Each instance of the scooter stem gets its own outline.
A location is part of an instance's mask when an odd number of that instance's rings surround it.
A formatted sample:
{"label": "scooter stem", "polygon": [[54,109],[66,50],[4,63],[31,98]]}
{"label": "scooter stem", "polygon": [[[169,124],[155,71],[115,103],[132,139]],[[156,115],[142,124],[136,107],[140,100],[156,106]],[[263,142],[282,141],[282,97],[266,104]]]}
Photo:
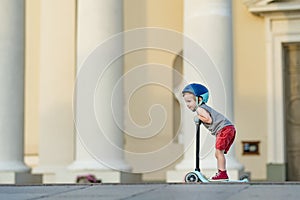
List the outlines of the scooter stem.
{"label": "scooter stem", "polygon": [[194,121],[196,125],[196,166],[195,171],[201,172],[200,171],[200,158],[199,154],[200,150],[200,127],[201,123],[200,119],[196,116],[195,115]]}

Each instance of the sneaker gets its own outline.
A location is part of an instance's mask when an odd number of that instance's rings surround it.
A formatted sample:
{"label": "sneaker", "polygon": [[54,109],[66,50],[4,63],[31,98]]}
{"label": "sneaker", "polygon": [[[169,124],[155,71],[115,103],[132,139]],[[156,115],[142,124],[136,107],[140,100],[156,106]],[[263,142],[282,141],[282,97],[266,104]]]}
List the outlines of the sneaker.
{"label": "sneaker", "polygon": [[229,179],[227,174],[226,170],[224,171],[218,170],[218,174],[217,172],[216,175],[210,178],[210,181],[227,181]]}

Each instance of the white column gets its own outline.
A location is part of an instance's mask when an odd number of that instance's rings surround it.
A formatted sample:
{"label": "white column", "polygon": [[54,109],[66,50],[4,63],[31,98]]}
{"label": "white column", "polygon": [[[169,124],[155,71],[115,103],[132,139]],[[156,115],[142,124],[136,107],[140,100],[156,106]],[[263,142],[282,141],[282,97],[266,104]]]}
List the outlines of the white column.
{"label": "white column", "polygon": [[36,40],[40,43],[39,89],[38,93],[39,99],[39,117],[38,121],[39,135],[39,163],[37,167],[33,169],[33,173],[40,173],[44,175],[43,179],[44,183],[68,182],[64,179],[59,180],[57,175],[61,170],[65,170],[68,165],[73,161],[74,135],[74,129],[72,105],[75,73],[75,18],[76,20],[75,0],[41,0],[40,4],[41,11],[40,22],[40,41]]}
{"label": "white column", "polygon": [[[233,66],[232,58],[233,54],[232,39],[232,23],[231,0],[184,0],[184,34],[185,38],[184,43],[184,59],[194,58],[199,47],[205,51],[215,66],[208,66],[206,62],[200,63],[194,62],[194,60],[190,60],[195,67],[186,62],[184,64],[184,74],[186,82],[201,82],[209,88],[211,95],[208,104],[225,115],[233,121]],[[184,109],[183,114],[184,118],[183,125],[183,135],[184,145],[187,150],[184,154],[184,160],[176,166],[176,170],[181,171],[186,171],[193,170],[195,163],[195,143],[191,144],[191,133],[195,135],[195,127],[192,122],[193,118],[187,109]],[[214,156],[214,140],[204,135],[208,132],[202,127],[201,144],[201,161],[200,166],[203,172],[210,176],[217,170],[216,160]],[[235,150],[234,144],[226,157],[227,161],[227,168],[231,178],[237,178],[239,169],[240,171],[243,167],[235,158]],[[169,180],[175,182],[175,176]],[[194,74],[196,70],[198,76]],[[198,52],[199,56],[202,52]],[[193,40],[192,43],[189,39]]]}
{"label": "white column", "polygon": [[[29,171],[29,169],[24,163],[24,134],[23,136],[24,128],[24,41],[25,31],[24,27],[25,21],[24,22],[25,1],[19,0],[2,0],[0,3],[0,17],[1,21],[0,42],[0,85],[1,89],[0,98],[0,103],[1,107],[0,112],[0,172],[22,172]],[[1,183],[3,178],[1,175],[0,181]]]}
{"label": "white column", "polygon": [[[76,148],[75,161],[68,169],[86,171],[93,170],[100,175],[104,182],[120,182],[116,176],[120,176],[119,171],[130,171],[130,167],[125,163],[123,155],[123,136],[122,127],[119,128],[115,122],[112,107],[119,107],[118,120],[122,121],[123,101],[122,83],[120,82],[116,91],[117,81],[121,78],[123,71],[123,65],[122,58],[112,57],[115,52],[117,57],[123,54],[123,39],[119,38],[114,41],[113,35],[123,32],[123,5],[122,1],[116,0],[77,0],[78,15],[77,38],[77,83],[75,105],[76,121]],[[109,171],[110,175],[108,175],[100,172]],[[119,94],[113,99],[113,92]],[[111,60],[105,63],[110,57],[117,60]],[[98,52],[102,52],[95,57]]]}

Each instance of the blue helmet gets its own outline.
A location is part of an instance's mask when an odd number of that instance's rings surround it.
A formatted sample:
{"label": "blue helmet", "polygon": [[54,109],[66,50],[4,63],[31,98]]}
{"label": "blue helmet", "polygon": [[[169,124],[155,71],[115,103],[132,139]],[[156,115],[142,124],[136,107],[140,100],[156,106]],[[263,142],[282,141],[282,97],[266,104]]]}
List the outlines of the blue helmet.
{"label": "blue helmet", "polygon": [[207,103],[208,101],[209,96],[209,92],[207,88],[204,86],[200,84],[194,83],[188,85],[183,89],[182,93],[184,94],[185,93],[191,93],[195,95],[196,97],[200,97],[202,98],[202,102]]}

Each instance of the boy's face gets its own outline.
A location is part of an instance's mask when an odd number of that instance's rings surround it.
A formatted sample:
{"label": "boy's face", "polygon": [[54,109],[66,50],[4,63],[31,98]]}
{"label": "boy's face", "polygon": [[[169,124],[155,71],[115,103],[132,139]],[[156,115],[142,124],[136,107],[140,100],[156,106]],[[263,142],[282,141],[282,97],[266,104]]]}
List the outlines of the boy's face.
{"label": "boy's face", "polygon": [[185,93],[183,97],[188,108],[194,112],[196,109],[196,100],[194,95],[190,93]]}

